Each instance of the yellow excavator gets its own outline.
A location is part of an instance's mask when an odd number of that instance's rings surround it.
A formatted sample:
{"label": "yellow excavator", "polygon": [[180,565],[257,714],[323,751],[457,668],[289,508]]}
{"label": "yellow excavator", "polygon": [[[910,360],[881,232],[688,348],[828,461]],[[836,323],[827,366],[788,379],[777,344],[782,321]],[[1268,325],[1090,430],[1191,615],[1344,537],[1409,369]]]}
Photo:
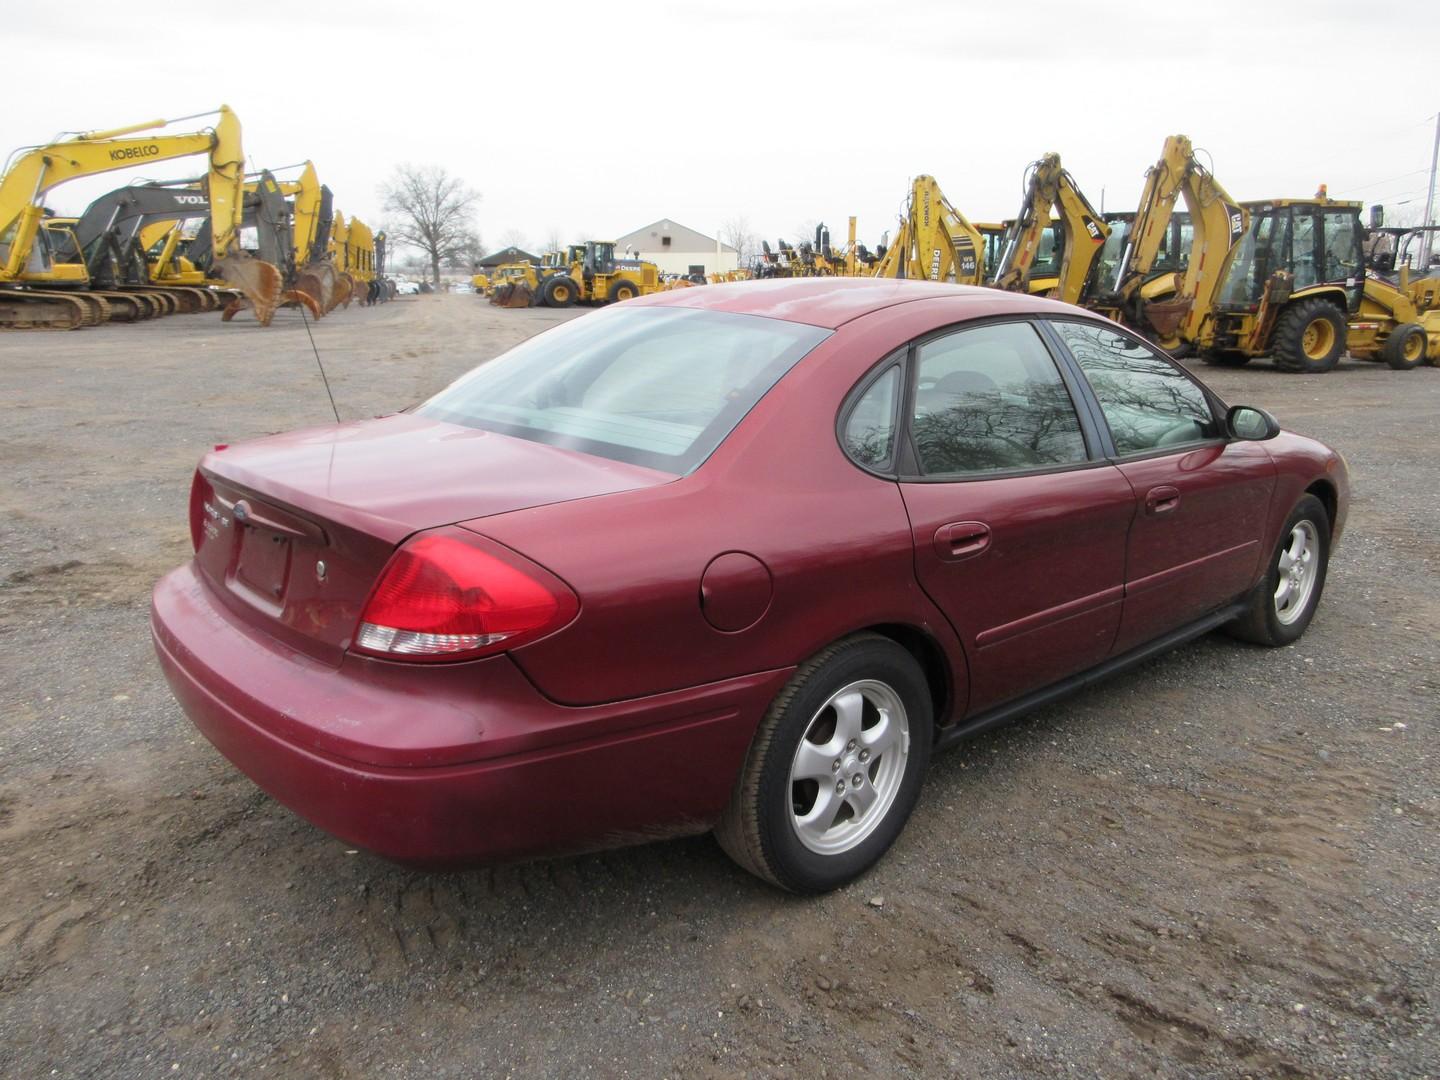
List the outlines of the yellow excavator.
{"label": "yellow excavator", "polygon": [[951,282],[959,284],[981,284],[984,276],[983,256],[984,236],[945,197],[935,179],[927,174],[914,177],[905,215],[901,219],[897,235],[874,271],[874,276]]}
{"label": "yellow excavator", "polygon": [[[1228,252],[1246,231],[1248,211],[1229,196],[1210,170],[1200,163],[1189,139],[1181,134],[1167,137],[1158,162],[1149,169],[1135,217],[1112,275],[1086,297],[1087,306],[1134,327],[1171,352],[1184,351],[1194,340],[1205,315],[1211,308]],[[1182,198],[1188,211],[1192,233],[1189,255],[1179,281],[1178,291],[1168,299],[1147,301],[1141,292],[1168,237],[1176,202]]]}
{"label": "yellow excavator", "polygon": [[44,200],[49,190],[76,178],[194,155],[209,155],[210,169],[204,183],[214,230],[215,270],[253,306],[266,324],[280,298],[280,275],[274,266],[244,254],[236,241],[243,214],[244,157],[239,120],[228,106],[220,106],[216,126],[183,135],[141,134],[210,113],[79,134],[71,138],[15,152],[0,180],[0,326],[71,329],[104,321],[109,305],[103,296],[85,296],[88,274],[83,263],[54,263],[42,241],[37,243],[45,213]]}
{"label": "yellow excavator", "polygon": [[[1063,168],[1058,154],[1048,153],[1029,167],[1025,198],[1016,219],[1007,227],[994,273],[993,286],[1011,291],[1040,292],[1072,304],[1079,303],[1092,267],[1111,230],[1080,191],[1072,176]],[[1053,250],[1058,232],[1059,264],[1057,277],[1037,276],[1037,269],[1049,270],[1052,259],[1043,259],[1048,232]],[[1059,220],[1052,224],[1052,210]]]}

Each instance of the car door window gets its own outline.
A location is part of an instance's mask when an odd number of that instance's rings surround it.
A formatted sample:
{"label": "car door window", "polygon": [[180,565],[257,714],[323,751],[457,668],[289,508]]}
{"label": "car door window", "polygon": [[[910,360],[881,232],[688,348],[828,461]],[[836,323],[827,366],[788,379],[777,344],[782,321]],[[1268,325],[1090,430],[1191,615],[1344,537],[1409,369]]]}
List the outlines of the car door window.
{"label": "car door window", "polygon": [[1012,321],[971,328],[929,340],[919,348],[911,434],[921,473],[930,477],[1064,466],[1084,462],[1088,457],[1076,410],[1054,361],[1033,324]]}
{"label": "car door window", "polygon": [[1155,451],[1214,438],[1219,432],[1206,393],[1175,364],[1134,339],[1095,322],[1056,321],[1051,323],[1081,368],[1097,398],[1111,432],[1119,456]]}
{"label": "car door window", "polygon": [[872,382],[852,406],[845,423],[843,435],[844,448],[851,458],[866,468],[880,470],[887,468],[892,461],[895,440],[896,412],[895,404],[900,385],[900,367],[895,363]]}

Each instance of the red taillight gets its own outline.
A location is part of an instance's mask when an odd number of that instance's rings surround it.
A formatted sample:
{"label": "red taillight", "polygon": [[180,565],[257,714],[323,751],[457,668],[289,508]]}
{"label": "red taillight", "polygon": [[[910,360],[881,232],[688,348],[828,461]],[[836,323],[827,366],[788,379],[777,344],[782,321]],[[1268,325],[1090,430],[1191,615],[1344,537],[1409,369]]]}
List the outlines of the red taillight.
{"label": "red taillight", "polygon": [[390,559],[365,606],[354,645],[357,651],[386,658],[419,661],[470,659],[505,651],[547,634],[569,622],[578,610],[578,600],[562,582],[507,550],[457,530],[419,535],[402,546]]}
{"label": "red taillight", "polygon": [[193,548],[198,552],[207,516],[207,504],[214,490],[198,468],[193,477],[189,503],[189,525]]}

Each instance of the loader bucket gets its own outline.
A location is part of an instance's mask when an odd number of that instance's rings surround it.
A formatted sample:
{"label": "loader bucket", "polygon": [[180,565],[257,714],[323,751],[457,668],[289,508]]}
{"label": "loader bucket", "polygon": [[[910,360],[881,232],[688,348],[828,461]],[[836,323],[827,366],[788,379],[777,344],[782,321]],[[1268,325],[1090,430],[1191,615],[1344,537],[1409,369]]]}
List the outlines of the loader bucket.
{"label": "loader bucket", "polygon": [[227,308],[223,321],[228,321],[240,310],[247,306],[254,310],[257,320],[263,326],[269,326],[281,299],[282,279],[280,271],[273,265],[237,249],[218,261],[217,268],[228,285],[241,291],[242,299]]}
{"label": "loader bucket", "polygon": [[522,282],[510,282],[498,287],[492,296],[490,302],[504,308],[524,308],[532,306],[534,302],[533,294],[527,285]]}

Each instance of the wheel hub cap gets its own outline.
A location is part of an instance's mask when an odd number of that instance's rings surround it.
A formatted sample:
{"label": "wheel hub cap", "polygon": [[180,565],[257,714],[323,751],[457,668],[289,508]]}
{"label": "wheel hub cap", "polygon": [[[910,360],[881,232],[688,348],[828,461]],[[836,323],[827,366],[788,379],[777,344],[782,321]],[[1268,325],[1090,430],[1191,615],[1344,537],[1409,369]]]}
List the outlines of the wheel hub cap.
{"label": "wheel hub cap", "polygon": [[903,783],[910,742],[907,713],[897,693],[889,686],[876,680],[862,680],[845,685],[830,696],[812,718],[794,756],[790,772],[791,822],[799,841],[809,850],[828,855],[849,851],[865,840],[886,817]]}
{"label": "wheel hub cap", "polygon": [[1284,625],[1293,624],[1307,610],[1314,589],[1319,547],[1319,535],[1314,524],[1306,519],[1296,523],[1280,553],[1277,566],[1277,583],[1274,595],[1274,606],[1277,619]]}

